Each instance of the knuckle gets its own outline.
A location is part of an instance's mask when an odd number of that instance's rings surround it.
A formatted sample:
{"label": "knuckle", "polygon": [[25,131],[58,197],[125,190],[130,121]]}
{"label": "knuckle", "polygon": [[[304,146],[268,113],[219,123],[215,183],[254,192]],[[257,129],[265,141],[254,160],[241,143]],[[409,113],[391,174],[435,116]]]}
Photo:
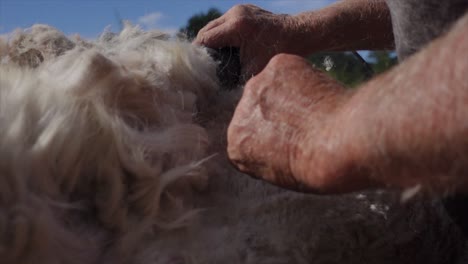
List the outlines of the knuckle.
{"label": "knuckle", "polygon": [[243,12],[247,10],[248,8],[249,10],[249,5],[247,4],[239,4],[234,6],[230,9],[234,12]]}
{"label": "knuckle", "polygon": [[283,62],[283,61],[282,57],[281,57],[276,56],[272,57],[265,67],[264,71],[266,72],[269,71],[274,71],[279,67],[280,67]]}
{"label": "knuckle", "polygon": [[259,79],[258,75],[253,77],[245,84],[244,89],[244,93],[243,97],[246,96],[252,96],[253,94],[253,92],[259,81],[257,80]]}
{"label": "knuckle", "polygon": [[242,14],[244,9],[242,6],[243,5],[237,5],[233,6],[231,9],[230,8],[226,14],[228,16],[237,16],[238,14]]}
{"label": "knuckle", "polygon": [[295,56],[287,54],[281,53],[276,55],[269,61],[273,64],[276,64],[291,60],[291,58],[292,60]]}
{"label": "knuckle", "polygon": [[238,17],[232,20],[234,21],[231,22],[231,26],[234,28],[238,29],[243,27],[246,24],[245,19],[244,17]]}
{"label": "knuckle", "polygon": [[244,33],[250,31],[251,31],[250,27],[254,26],[252,22],[252,19],[248,16],[243,15],[239,15],[232,19],[231,24],[230,26],[238,30],[242,30]]}
{"label": "knuckle", "polygon": [[252,31],[251,27],[255,26],[255,16],[254,12],[257,7],[256,7],[252,5],[244,4],[242,5],[237,5],[233,7],[226,13],[227,15],[227,19],[229,22],[229,26],[233,28],[234,29],[242,31]]}
{"label": "knuckle", "polygon": [[291,66],[291,65],[304,64],[305,60],[301,57],[295,55],[287,54],[276,54],[270,61],[268,65],[268,67],[273,68],[287,68]]}
{"label": "knuckle", "polygon": [[195,43],[202,45],[205,45],[206,43],[206,39],[203,33],[198,33],[198,34],[195,40]]}
{"label": "knuckle", "polygon": [[197,33],[197,37],[196,35],[195,41],[198,43],[203,43],[203,40],[204,32],[200,31]]}

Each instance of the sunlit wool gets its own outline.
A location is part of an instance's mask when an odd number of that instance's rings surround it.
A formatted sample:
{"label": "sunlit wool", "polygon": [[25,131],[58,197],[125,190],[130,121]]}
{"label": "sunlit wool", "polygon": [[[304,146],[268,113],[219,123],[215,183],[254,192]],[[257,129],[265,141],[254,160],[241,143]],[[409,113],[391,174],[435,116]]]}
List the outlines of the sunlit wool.
{"label": "sunlit wool", "polygon": [[[57,31],[47,26],[36,25],[26,33],[18,33],[11,41],[9,60],[18,63],[22,68],[8,62],[1,66],[0,120],[2,124],[0,131],[1,143],[1,198],[3,213],[2,232],[10,232],[13,251],[7,252],[8,260],[33,258],[44,257],[44,263],[49,263],[47,250],[63,245],[70,250],[87,243],[81,230],[75,230],[69,219],[57,220],[75,209],[80,214],[93,214],[91,224],[124,233],[176,220],[157,217],[163,202],[172,196],[167,186],[183,177],[198,177],[194,183],[202,186],[206,180],[200,172],[208,141],[205,130],[192,122],[196,109],[196,102],[200,104],[218,89],[215,77],[215,64],[203,50],[182,42],[164,41],[168,37],[158,32],[141,33],[137,28],[127,27],[119,36],[105,35],[94,44],[73,42]],[[70,252],[57,250],[57,260],[68,262]]]}
{"label": "sunlit wool", "polygon": [[[417,202],[403,206],[398,205],[398,195],[373,193],[334,197],[318,197],[288,192],[254,180],[231,169],[224,155],[225,130],[238,94],[221,90],[216,75],[217,62],[213,61],[206,50],[155,31],[146,32],[128,24],[119,34],[105,32],[95,41],[67,37],[55,29],[44,25],[36,25],[31,28],[13,33],[8,41],[0,39],[0,263],[142,263],[182,264],[187,263],[320,263],[414,263],[443,263],[458,247],[458,233],[436,206]],[[400,254],[409,246],[415,254]]]}

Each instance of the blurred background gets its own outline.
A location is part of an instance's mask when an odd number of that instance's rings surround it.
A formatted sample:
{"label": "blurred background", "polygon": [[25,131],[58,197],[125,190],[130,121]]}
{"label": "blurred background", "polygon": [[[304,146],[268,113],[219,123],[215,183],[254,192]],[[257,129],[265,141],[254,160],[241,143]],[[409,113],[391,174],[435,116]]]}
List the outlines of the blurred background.
{"label": "blurred background", "polygon": [[[190,39],[197,35],[198,30],[211,20],[218,17],[234,5],[250,3],[275,13],[293,14],[322,8],[337,1],[334,0],[254,0],[248,1],[238,0],[132,0],[10,0],[0,0],[0,37],[8,39],[8,34],[18,28],[25,29],[36,23],[47,24],[57,28],[68,35],[78,34],[83,38],[91,40],[97,38],[105,29],[115,32],[120,32],[124,20],[140,25],[145,30],[156,29],[164,31],[173,35],[185,35]],[[365,62],[355,53],[349,52],[323,52],[311,55],[309,59],[314,65],[325,70],[332,76],[350,87],[354,87],[366,80],[372,75],[380,73],[390,68],[397,63],[394,51],[358,51]]]}

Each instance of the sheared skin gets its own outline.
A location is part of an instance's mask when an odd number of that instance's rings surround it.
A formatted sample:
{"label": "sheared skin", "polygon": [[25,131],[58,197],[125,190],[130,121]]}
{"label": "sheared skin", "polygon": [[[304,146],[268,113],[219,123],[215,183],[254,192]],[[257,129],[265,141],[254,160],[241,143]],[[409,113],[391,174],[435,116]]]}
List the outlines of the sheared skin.
{"label": "sheared skin", "polygon": [[282,53],[294,54],[304,56],[311,54],[318,51],[331,50],[391,49],[394,45],[390,14],[385,1],[349,0],[338,2],[318,11],[305,12],[294,16],[274,14],[253,5],[239,5],[232,8],[221,17],[211,22],[200,31],[194,43],[214,48],[231,46],[240,48],[243,73],[248,77],[259,73],[273,56]]}
{"label": "sheared skin", "polygon": [[468,53],[468,15],[464,15],[447,35],[436,40],[420,52],[389,72],[380,76],[352,92],[347,91],[334,81],[326,77],[300,57],[284,54],[275,56],[261,73],[249,81],[228,130],[228,155],[241,170],[265,179],[275,184],[289,188],[322,193],[340,193],[375,187],[391,187],[404,188],[420,185],[427,191],[439,193],[450,191],[466,192],[468,167],[468,84],[467,80],[468,64],[466,57]]}

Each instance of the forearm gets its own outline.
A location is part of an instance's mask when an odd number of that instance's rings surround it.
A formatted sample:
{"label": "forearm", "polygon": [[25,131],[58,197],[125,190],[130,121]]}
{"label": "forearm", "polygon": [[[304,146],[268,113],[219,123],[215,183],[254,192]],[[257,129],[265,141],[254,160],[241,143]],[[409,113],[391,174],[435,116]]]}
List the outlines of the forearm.
{"label": "forearm", "polygon": [[303,13],[295,16],[298,26],[298,31],[297,40],[292,40],[291,43],[296,43],[297,54],[302,55],[308,55],[314,52],[321,51],[365,50],[384,49],[393,49],[394,44],[390,13],[385,1],[381,0],[347,0],[340,1],[321,10]]}
{"label": "forearm", "polygon": [[441,192],[455,190],[468,191],[468,42],[468,15],[465,15],[447,35],[439,39],[398,67],[368,83],[358,90],[344,106],[338,115],[335,123],[336,139],[342,146],[334,151],[346,150],[351,158],[348,162],[353,171],[360,171],[381,184],[404,188],[420,184],[426,190]]}

